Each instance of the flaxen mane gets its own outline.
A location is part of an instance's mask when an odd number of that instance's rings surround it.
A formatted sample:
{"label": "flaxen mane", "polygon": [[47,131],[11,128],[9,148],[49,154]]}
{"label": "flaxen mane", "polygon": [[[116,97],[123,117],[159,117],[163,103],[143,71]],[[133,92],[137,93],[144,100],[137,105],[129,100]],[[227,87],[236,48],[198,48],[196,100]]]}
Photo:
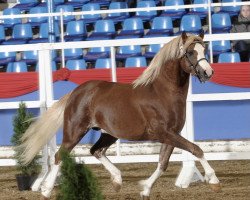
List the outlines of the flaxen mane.
{"label": "flaxen mane", "polygon": [[158,76],[160,72],[161,68],[167,61],[179,58],[183,56],[185,52],[187,47],[195,40],[197,40],[202,42],[202,40],[200,37],[193,35],[188,35],[187,41],[186,41],[184,45],[183,44],[181,35],[175,38],[163,46],[160,50],[155,56],[148,67],[147,68],[133,83],[134,88],[140,85],[148,85],[148,84],[153,82]]}

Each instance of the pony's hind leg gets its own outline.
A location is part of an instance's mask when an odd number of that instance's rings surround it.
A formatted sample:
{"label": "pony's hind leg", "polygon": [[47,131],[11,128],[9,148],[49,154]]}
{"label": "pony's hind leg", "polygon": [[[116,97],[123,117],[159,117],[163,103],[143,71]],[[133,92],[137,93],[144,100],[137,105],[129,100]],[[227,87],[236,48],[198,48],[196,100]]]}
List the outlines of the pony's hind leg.
{"label": "pony's hind leg", "polygon": [[169,161],[169,159],[173,151],[174,147],[170,145],[162,144],[160,152],[159,162],[157,168],[153,174],[146,180],[143,180],[139,182],[139,183],[143,190],[140,194],[143,200],[145,200],[149,199],[150,192],[153,185],[157,179],[161,176],[164,171],[166,171]]}
{"label": "pony's hind leg", "polygon": [[118,192],[120,190],[122,183],[121,173],[119,169],[114,166],[111,162],[106,156],[105,154],[107,149],[114,143],[117,141],[117,138],[105,133],[102,133],[98,141],[94,144],[90,150],[90,153],[98,159],[110,173],[111,175],[111,180],[115,190],[116,191]]}
{"label": "pony's hind leg", "polygon": [[50,198],[52,190],[53,190],[57,176],[60,170],[60,160],[61,162],[60,154],[62,151],[66,151],[71,152],[71,151],[78,143],[84,136],[87,132],[88,130],[88,126],[87,122],[84,126],[82,126],[83,124],[76,126],[73,128],[70,126],[73,129],[71,130],[66,127],[70,127],[68,125],[68,120],[64,125],[63,137],[63,141],[58,151],[56,152],[55,157],[55,164],[53,165],[52,166],[50,171],[46,178],[42,184],[41,188],[42,198],[44,200],[46,200]]}

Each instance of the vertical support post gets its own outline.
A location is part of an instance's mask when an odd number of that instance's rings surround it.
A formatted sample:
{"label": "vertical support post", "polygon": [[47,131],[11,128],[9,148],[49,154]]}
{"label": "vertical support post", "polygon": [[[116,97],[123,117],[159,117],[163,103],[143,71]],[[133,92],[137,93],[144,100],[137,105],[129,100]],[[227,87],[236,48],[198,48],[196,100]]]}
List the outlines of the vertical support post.
{"label": "vertical support post", "polygon": [[[48,34],[49,38],[47,39],[49,39],[49,43],[53,43],[56,42],[55,26],[55,20],[53,16],[49,16],[48,18],[48,22],[49,36]],[[54,0],[47,0],[47,9],[49,14],[50,12],[50,14],[54,12],[55,8]],[[52,57],[52,51],[50,51],[51,55],[51,59]]]}
{"label": "vertical support post", "polygon": [[[208,10],[208,18],[209,30],[209,34],[212,34],[212,27],[211,12],[211,0],[208,0],[208,5],[209,3]],[[212,41],[209,41],[209,45],[210,47],[209,52],[210,58],[210,62],[213,63],[213,52]]]}
{"label": "vertical support post", "polygon": [[[54,43],[55,41],[55,29],[54,18],[53,16],[49,16],[48,19],[49,36],[49,41],[50,43]],[[50,14],[54,12],[54,0],[47,0],[47,8],[49,14],[50,12]]]}
{"label": "vertical support post", "polygon": [[[61,42],[64,42],[64,30],[63,15],[63,11],[61,8],[60,13],[60,30],[61,32],[60,36],[61,38]],[[65,58],[64,49],[61,49],[61,67],[64,68],[65,68]]]}
{"label": "vertical support post", "polygon": [[[112,82],[117,82],[116,66],[115,55],[115,47],[113,46],[111,47],[110,48],[111,56],[110,60],[111,58],[111,70],[112,78]],[[121,155],[120,148],[120,139],[118,139],[116,143],[116,155],[119,156]]]}
{"label": "vertical support post", "polygon": [[[195,165],[195,160],[194,162],[193,157],[190,152],[184,151],[182,151],[183,158],[184,158],[183,162],[183,166],[181,171],[177,178],[175,185],[181,188],[187,188],[191,182],[194,182],[199,180],[204,181],[203,177]],[[186,111],[186,121],[184,127],[182,131],[182,136],[184,137],[191,142],[194,142],[194,132],[193,113],[193,102],[189,100],[187,100]],[[192,96],[192,77],[190,77],[190,82],[188,96]]]}
{"label": "vertical support post", "polygon": [[[39,96],[41,104],[40,107],[40,112],[41,114],[46,111],[48,94],[47,93],[47,84],[48,84],[46,79],[47,73],[47,69],[45,66],[48,64],[51,69],[50,54],[49,50],[40,50],[38,51],[39,77]],[[41,172],[38,177],[33,184],[31,188],[33,192],[34,191],[38,191],[40,188],[41,184],[46,177],[49,169],[49,165],[48,160],[49,156],[48,149],[48,145],[46,144],[43,149],[42,152],[42,160],[41,158],[42,164],[42,168]]]}
{"label": "vertical support post", "polygon": [[[51,58],[50,50],[46,49],[44,52],[45,58],[48,58],[43,61],[45,71],[45,75],[46,85],[45,83],[46,91],[46,100],[47,108],[48,108],[52,106],[54,97],[53,92],[53,82],[52,73]],[[49,142],[48,144],[49,148],[49,162],[50,166],[54,165],[54,156],[56,152],[56,136],[54,136]]]}
{"label": "vertical support post", "polygon": [[113,45],[111,48],[110,46],[111,58],[111,68],[112,78],[112,82],[117,82],[116,66],[115,55],[115,48]]}

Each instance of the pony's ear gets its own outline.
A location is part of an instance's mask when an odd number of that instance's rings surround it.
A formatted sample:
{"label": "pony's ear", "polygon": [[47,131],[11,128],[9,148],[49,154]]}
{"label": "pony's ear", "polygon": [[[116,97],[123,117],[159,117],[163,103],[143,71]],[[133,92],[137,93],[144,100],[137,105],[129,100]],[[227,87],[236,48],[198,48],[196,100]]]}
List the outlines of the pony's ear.
{"label": "pony's ear", "polygon": [[199,37],[203,39],[204,37],[204,30],[202,29],[199,34]]}
{"label": "pony's ear", "polygon": [[181,36],[182,38],[183,43],[184,45],[187,39],[187,35],[185,31],[183,31]]}

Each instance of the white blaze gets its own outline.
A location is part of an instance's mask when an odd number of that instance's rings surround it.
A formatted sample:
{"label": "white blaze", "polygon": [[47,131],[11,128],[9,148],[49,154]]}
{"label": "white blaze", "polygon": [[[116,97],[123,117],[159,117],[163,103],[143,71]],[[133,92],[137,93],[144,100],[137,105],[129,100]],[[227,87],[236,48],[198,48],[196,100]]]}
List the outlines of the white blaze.
{"label": "white blaze", "polygon": [[[209,77],[212,75],[213,71],[209,63],[204,59],[199,62],[199,66],[201,66],[206,72]],[[197,61],[203,58],[205,58],[204,52],[204,48],[201,44],[197,43],[196,42],[194,49],[196,52],[197,50]]]}

